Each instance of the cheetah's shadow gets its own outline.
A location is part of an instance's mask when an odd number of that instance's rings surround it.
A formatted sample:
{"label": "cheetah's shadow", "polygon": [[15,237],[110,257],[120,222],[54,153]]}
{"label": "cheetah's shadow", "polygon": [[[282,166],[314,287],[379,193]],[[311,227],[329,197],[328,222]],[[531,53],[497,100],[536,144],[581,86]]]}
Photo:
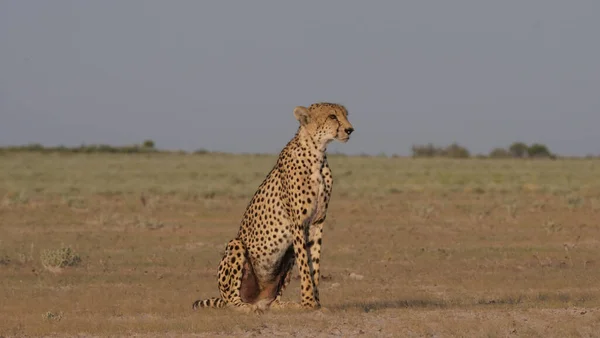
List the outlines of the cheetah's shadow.
{"label": "cheetah's shadow", "polygon": [[452,307],[447,301],[432,299],[398,299],[396,300],[383,300],[368,302],[353,302],[328,306],[332,310],[354,310],[359,309],[365,312],[369,312],[377,310],[388,309],[419,308],[439,308],[437,309]]}

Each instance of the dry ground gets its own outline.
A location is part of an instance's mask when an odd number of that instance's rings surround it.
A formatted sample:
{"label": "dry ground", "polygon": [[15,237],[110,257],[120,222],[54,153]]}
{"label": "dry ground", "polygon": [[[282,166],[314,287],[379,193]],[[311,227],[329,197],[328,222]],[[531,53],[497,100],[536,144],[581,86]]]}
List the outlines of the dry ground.
{"label": "dry ground", "polygon": [[[193,300],[217,295],[216,268],[226,242],[235,235],[245,205],[274,162],[274,155],[76,155],[0,154],[0,336],[291,336],[369,336],[442,337],[465,336],[488,337],[526,336],[541,337],[600,336],[600,162],[592,160],[530,161],[502,160],[419,160],[395,158],[334,156],[329,160],[336,180],[324,236],[321,294],[324,312],[271,311],[261,316],[240,314],[226,310],[191,311]],[[44,250],[71,247],[81,258],[80,264],[58,271],[45,268],[41,260]],[[283,297],[294,300],[299,298],[298,281],[294,281]]]}

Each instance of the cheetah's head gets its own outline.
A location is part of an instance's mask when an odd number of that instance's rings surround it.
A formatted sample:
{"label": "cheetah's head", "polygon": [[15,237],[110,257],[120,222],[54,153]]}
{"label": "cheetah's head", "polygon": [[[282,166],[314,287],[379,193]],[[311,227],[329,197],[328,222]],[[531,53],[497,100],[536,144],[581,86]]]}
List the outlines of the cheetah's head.
{"label": "cheetah's head", "polygon": [[300,128],[305,128],[312,137],[318,142],[326,144],[336,139],[344,143],[348,141],[354,129],[348,120],[348,113],[345,107],[341,105],[332,103],[314,103],[307,108],[299,106],[294,109],[294,114],[296,118],[300,123]]}

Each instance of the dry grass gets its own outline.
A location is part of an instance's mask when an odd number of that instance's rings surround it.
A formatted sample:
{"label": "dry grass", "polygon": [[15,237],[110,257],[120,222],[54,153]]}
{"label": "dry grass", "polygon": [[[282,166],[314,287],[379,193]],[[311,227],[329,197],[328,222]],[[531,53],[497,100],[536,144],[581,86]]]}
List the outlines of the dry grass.
{"label": "dry grass", "polygon": [[[484,337],[533,336],[546,337],[597,336],[600,331],[600,162],[592,160],[525,161],[509,160],[424,160],[333,156],[330,160],[336,181],[324,237],[321,297],[327,312],[271,312],[261,316],[243,315],[225,310],[191,311],[193,299],[218,295],[215,278],[217,264],[226,242],[235,234],[248,199],[274,163],[274,156],[194,155],[75,155],[3,154],[0,161],[0,336],[71,336],[257,336],[261,335],[326,336],[473,336]],[[63,266],[58,273],[44,268],[43,254],[68,246],[79,256],[78,264]],[[295,279],[284,297],[296,300],[300,293]]]}

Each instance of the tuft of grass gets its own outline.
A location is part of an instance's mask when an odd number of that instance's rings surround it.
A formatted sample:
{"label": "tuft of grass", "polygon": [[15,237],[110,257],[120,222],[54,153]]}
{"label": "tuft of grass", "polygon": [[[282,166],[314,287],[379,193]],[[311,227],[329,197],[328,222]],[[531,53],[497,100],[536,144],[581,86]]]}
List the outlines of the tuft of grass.
{"label": "tuft of grass", "polygon": [[555,233],[559,232],[563,230],[563,228],[561,224],[554,221],[555,220],[547,219],[543,224],[543,228],[547,230],[545,231],[550,234],[551,233]]}
{"label": "tuft of grass", "polygon": [[507,212],[512,219],[516,219],[519,211],[519,206],[518,202],[514,201],[510,202],[506,202],[508,203],[505,205]]}
{"label": "tuft of grass", "polygon": [[58,249],[49,249],[42,251],[41,256],[41,262],[44,267],[48,270],[52,272],[61,272],[64,268],[69,267],[77,266],[82,261],[79,255],[73,252],[73,250],[69,247],[62,247]]}
{"label": "tuft of grass", "polygon": [[3,204],[6,206],[17,205],[24,205],[29,203],[30,199],[26,191],[20,191],[19,193],[15,193],[7,194],[4,198]]}
{"label": "tuft of grass", "polygon": [[567,203],[570,209],[572,210],[579,207],[583,204],[584,201],[582,197],[578,196],[568,196],[567,199]]}
{"label": "tuft of grass", "polygon": [[85,200],[80,197],[75,197],[65,196],[63,199],[64,203],[69,207],[73,209],[83,209],[87,208],[87,205]]}
{"label": "tuft of grass", "polygon": [[26,265],[31,263],[35,260],[34,257],[35,246],[34,243],[30,243],[29,249],[29,253],[24,253],[24,248],[21,248],[20,252],[17,253],[17,262],[22,265]]}
{"label": "tuft of grass", "polygon": [[53,321],[57,322],[63,319],[63,313],[61,312],[57,312],[47,311],[47,312],[42,314],[43,321],[44,320],[49,321]]}
{"label": "tuft of grass", "polygon": [[6,255],[5,255],[1,257],[0,258],[0,266],[5,265],[5,266],[10,264],[11,263],[11,259]]}
{"label": "tuft of grass", "polygon": [[414,205],[412,206],[413,210],[413,213],[418,217],[424,220],[428,220],[429,219],[435,215],[436,210],[435,206],[434,206],[430,204],[426,204],[422,205]]}

